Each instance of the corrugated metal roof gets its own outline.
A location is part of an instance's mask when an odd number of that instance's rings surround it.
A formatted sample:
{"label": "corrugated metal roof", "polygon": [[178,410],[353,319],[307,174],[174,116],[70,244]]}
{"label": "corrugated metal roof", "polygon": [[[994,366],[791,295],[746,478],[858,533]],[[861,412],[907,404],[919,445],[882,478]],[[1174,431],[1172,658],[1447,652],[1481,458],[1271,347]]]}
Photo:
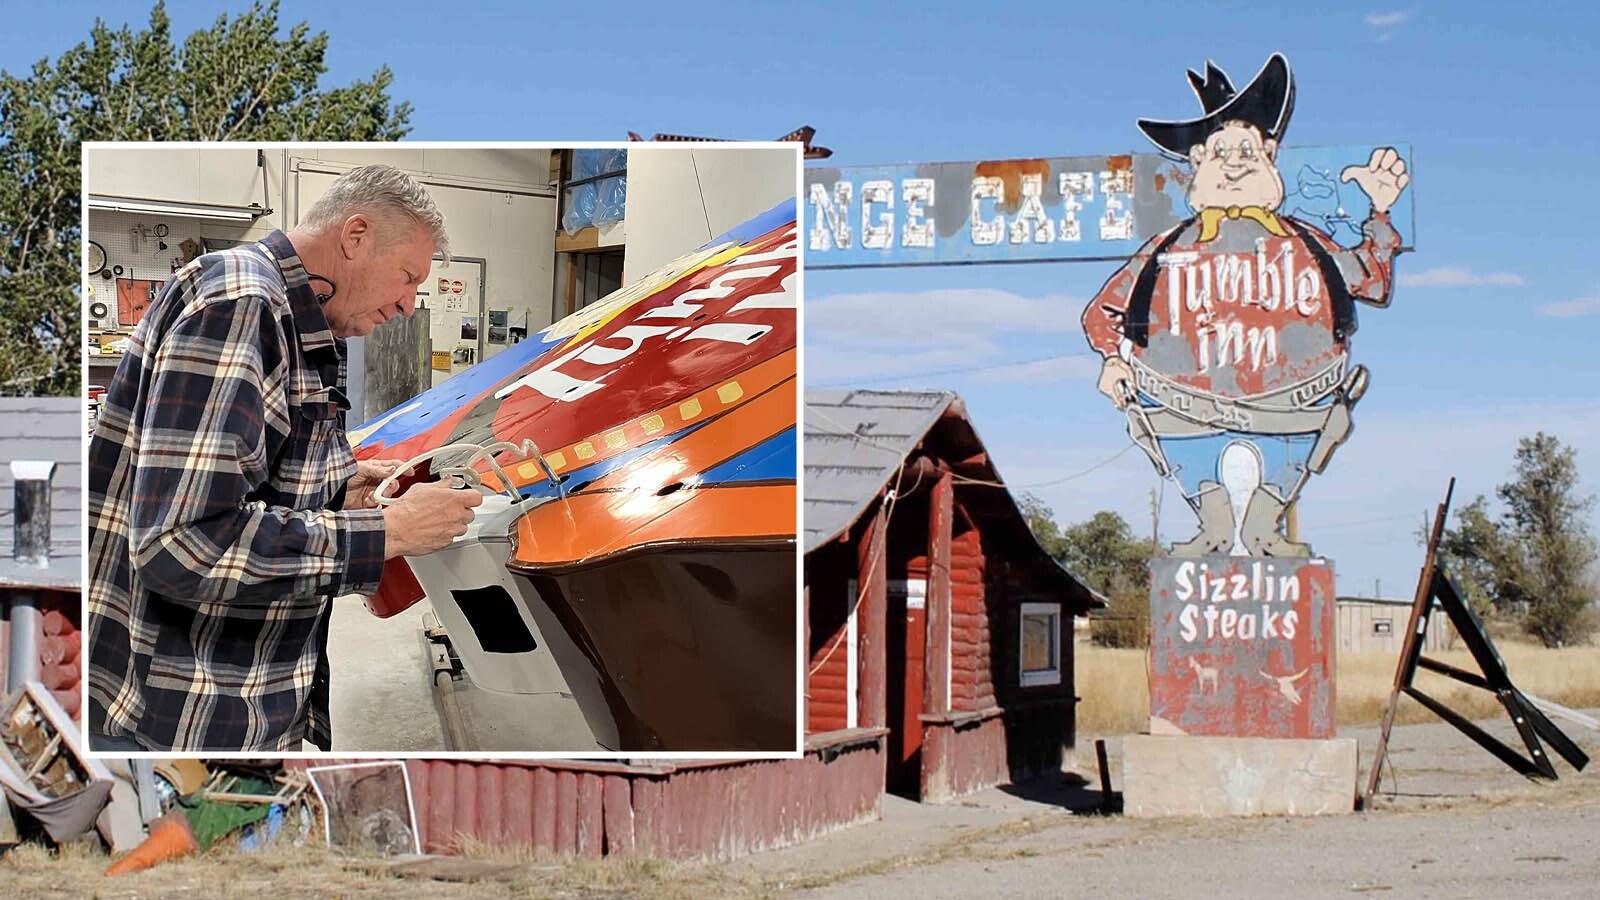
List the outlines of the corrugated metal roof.
{"label": "corrugated metal roof", "polygon": [[806,390],[804,432],[804,524],[807,552],[835,537],[857,519],[956,397],[952,392],[872,391],[836,389]]}
{"label": "corrugated metal roof", "polygon": [[[83,485],[82,450],[87,426],[82,398],[66,397],[0,397],[0,418],[5,427],[0,430],[0,587],[8,586],[81,590]],[[44,567],[13,560],[13,546],[15,490],[10,465],[11,461],[40,460],[56,462],[52,480],[50,562]]]}

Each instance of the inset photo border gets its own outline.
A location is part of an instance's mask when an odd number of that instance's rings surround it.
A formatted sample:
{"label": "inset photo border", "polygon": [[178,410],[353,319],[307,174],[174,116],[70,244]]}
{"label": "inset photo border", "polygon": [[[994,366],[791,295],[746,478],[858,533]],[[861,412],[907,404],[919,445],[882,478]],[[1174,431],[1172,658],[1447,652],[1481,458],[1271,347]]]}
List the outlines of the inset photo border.
{"label": "inset photo border", "polygon": [[797,229],[802,149],[796,143],[84,144],[85,260],[85,372],[94,433],[84,452],[86,542],[79,681],[73,689],[90,757],[797,759],[803,746],[799,429],[803,276]]}

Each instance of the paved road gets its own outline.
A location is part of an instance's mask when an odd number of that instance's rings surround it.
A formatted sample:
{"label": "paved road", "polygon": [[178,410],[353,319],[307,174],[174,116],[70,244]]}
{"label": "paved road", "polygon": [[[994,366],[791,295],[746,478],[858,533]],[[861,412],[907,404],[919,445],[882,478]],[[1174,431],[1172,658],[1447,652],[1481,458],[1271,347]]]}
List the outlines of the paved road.
{"label": "paved road", "polygon": [[[955,804],[934,807],[888,798],[883,821],[728,866],[729,873],[766,888],[810,898],[833,898],[1088,897],[1260,900],[1375,897],[1465,900],[1600,898],[1600,761],[1581,774],[1558,762],[1561,779],[1553,784],[1526,781],[1448,726],[1432,724],[1397,727],[1380,797],[1368,813],[1314,818],[1147,820],[1072,814],[1098,795],[1066,777],[1055,785],[987,791]],[[1375,729],[1345,729],[1341,736],[1358,738],[1364,777]],[[1600,733],[1564,726],[1590,754],[1600,758]],[[1516,741],[1508,720],[1487,722],[1489,732]],[[1112,740],[1114,774],[1119,741]]]}
{"label": "paved road", "polygon": [[1022,838],[968,842],[959,855],[941,862],[855,878],[802,894],[814,898],[916,897],[920,900],[974,897],[1057,898],[1068,896],[1252,900],[1343,898],[1371,894],[1382,897],[1493,900],[1510,897],[1594,900],[1600,893],[1600,804],[1551,808],[1537,804],[1486,803],[1467,809],[1300,820],[1272,819],[1135,827],[1114,835],[1083,820],[1068,821]]}

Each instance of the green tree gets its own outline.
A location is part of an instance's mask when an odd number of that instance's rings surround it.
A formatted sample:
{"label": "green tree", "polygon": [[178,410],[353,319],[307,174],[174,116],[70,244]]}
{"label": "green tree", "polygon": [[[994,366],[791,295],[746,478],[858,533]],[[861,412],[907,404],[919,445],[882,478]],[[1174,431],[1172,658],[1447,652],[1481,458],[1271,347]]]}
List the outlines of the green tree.
{"label": "green tree", "polygon": [[[1482,618],[1494,613],[1506,614],[1517,608],[1524,598],[1518,586],[1520,576],[1514,574],[1520,563],[1513,544],[1496,519],[1492,517],[1486,497],[1480,495],[1455,513],[1457,525],[1444,531],[1440,546],[1440,557],[1445,569],[1462,590],[1470,607]],[[1422,541],[1426,541],[1427,529],[1423,528]]]}
{"label": "green tree", "polygon": [[1589,590],[1588,576],[1600,553],[1584,519],[1596,498],[1577,494],[1579,478],[1575,450],[1562,444],[1556,437],[1540,432],[1532,438],[1521,438],[1515,456],[1515,478],[1497,488],[1497,494],[1506,507],[1505,525],[1517,548],[1515,565],[1507,570],[1528,603],[1527,630],[1548,646],[1563,646],[1585,637],[1589,621],[1583,612],[1596,599]]}
{"label": "green tree", "polygon": [[1030,493],[1024,492],[1017,495],[1017,504],[1035,537],[1043,548],[1050,556],[1059,560],[1066,551],[1060,527],[1054,520],[1053,510],[1040,498]]}
{"label": "green tree", "polygon": [[175,45],[164,2],[153,7],[147,30],[116,29],[97,19],[87,40],[52,60],[40,59],[24,77],[0,71],[0,394],[79,394],[81,141],[92,140],[157,141],[186,140],[394,140],[409,133],[410,104],[394,105],[387,92],[393,77],[387,66],[348,87],[324,89],[317,84],[326,70],[327,36],[301,21],[281,36],[276,0],[231,18],[226,15]]}
{"label": "green tree", "polygon": [[1480,609],[1489,606],[1501,611],[1525,610],[1524,628],[1547,646],[1562,646],[1582,639],[1594,628],[1593,616],[1585,614],[1595,597],[1595,567],[1600,551],[1585,518],[1596,498],[1578,494],[1579,477],[1575,450],[1562,444],[1556,437],[1542,432],[1518,441],[1512,478],[1495,491],[1505,510],[1498,518],[1491,519],[1486,499],[1481,495],[1457,513],[1457,527],[1446,529],[1441,547],[1448,570],[1461,582],[1470,602]]}
{"label": "green tree", "polygon": [[1049,553],[1090,587],[1108,600],[1108,608],[1097,616],[1093,624],[1093,639],[1098,643],[1114,646],[1141,647],[1147,645],[1149,622],[1149,559],[1162,554],[1160,547],[1149,540],[1136,537],[1127,522],[1119,514],[1109,511],[1096,512],[1089,520],[1061,529],[1054,519],[1052,510],[1039,498],[1024,493],[1019,499],[1019,506],[1041,544]]}

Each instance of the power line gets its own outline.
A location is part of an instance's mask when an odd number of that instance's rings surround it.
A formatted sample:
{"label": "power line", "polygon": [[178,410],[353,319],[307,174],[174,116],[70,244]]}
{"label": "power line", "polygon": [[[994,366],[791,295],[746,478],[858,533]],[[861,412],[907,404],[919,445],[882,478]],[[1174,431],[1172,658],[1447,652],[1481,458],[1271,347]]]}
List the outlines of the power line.
{"label": "power line", "polygon": [[1089,357],[1087,353],[1062,354],[1019,361],[978,365],[972,366],[897,375],[884,375],[827,382],[807,383],[813,387],[849,387],[862,384],[870,384],[947,376],[1025,366],[1054,361]]}
{"label": "power line", "polygon": [[1051,486],[1085,476],[1109,464],[1122,456],[1137,445],[1130,442],[1115,454],[1101,461],[1086,469],[1063,477],[1044,482],[1021,485],[1014,485],[1018,488],[1026,489]]}

